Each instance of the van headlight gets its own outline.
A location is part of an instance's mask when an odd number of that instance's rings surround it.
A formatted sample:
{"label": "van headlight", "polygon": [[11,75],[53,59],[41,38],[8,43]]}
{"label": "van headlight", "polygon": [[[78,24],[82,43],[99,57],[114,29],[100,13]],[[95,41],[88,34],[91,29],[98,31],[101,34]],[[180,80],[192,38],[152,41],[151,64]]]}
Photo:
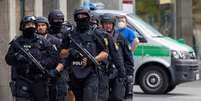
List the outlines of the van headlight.
{"label": "van headlight", "polygon": [[171,54],[174,59],[195,59],[196,57],[195,53],[193,52],[180,51],[172,50],[172,54]]}
{"label": "van headlight", "polygon": [[195,52],[191,52],[190,51],[189,56],[191,59],[196,59],[196,55]]}
{"label": "van headlight", "polygon": [[180,54],[180,59],[187,59],[188,57],[187,58],[188,52],[181,51],[179,52]]}
{"label": "van headlight", "polygon": [[179,52],[178,52],[174,50],[172,50],[171,56],[175,59],[180,59],[180,55]]}

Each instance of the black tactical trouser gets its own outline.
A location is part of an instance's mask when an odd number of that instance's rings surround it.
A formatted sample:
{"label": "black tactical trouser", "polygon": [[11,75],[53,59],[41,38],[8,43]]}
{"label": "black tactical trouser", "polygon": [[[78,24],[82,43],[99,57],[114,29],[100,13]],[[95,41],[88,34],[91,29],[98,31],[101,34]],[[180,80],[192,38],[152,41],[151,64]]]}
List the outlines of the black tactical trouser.
{"label": "black tactical trouser", "polygon": [[133,97],[132,96],[134,92],[133,91],[134,82],[134,78],[133,77],[135,76],[129,75],[128,75],[126,79],[126,89],[125,98]]}
{"label": "black tactical trouser", "polygon": [[71,82],[70,83],[70,87],[72,90],[75,96],[76,101],[98,101],[98,78],[97,74],[93,73],[92,72],[89,76],[84,79],[78,80],[72,75],[70,75]]}
{"label": "black tactical trouser", "polygon": [[50,85],[49,83],[49,100],[52,101],[64,101],[65,99],[66,93],[67,95],[68,86],[69,76],[67,72],[67,70],[63,69],[65,70],[60,73],[60,77],[59,78],[58,77],[56,81],[51,83]]}
{"label": "black tactical trouser", "polygon": [[115,78],[109,81],[111,82],[109,84],[110,88],[110,94],[109,101],[123,101],[125,94],[125,80],[121,78],[115,77],[117,78]]}
{"label": "black tactical trouser", "polygon": [[61,74],[61,76],[58,80],[56,84],[57,92],[56,97],[56,101],[64,101],[65,97],[66,93],[67,95],[68,86],[67,82],[69,81],[69,77],[68,76],[67,71],[63,71]]}
{"label": "black tactical trouser", "polygon": [[48,86],[49,90],[48,95],[49,93],[49,101],[56,101],[56,96],[58,92],[58,90],[56,84],[49,84]]}
{"label": "black tactical trouser", "polygon": [[42,80],[35,82],[31,83],[21,79],[17,79],[16,82],[16,93],[15,98],[16,96],[16,101],[48,101],[48,89],[47,82],[46,80]]}
{"label": "black tactical trouser", "polygon": [[[30,99],[28,99],[24,97],[16,97],[16,101],[30,101],[28,100]],[[34,100],[30,100],[31,101],[32,101]]]}
{"label": "black tactical trouser", "polygon": [[98,93],[98,101],[108,101],[109,97],[109,80],[108,73],[107,75],[104,71],[100,72],[102,73],[102,77],[100,78],[99,79],[99,83],[98,87],[99,85],[98,90],[99,90]]}
{"label": "black tactical trouser", "polygon": [[58,78],[58,80],[53,84],[49,84],[49,97],[50,101],[64,101],[65,100],[65,96],[67,93],[68,87],[68,83],[67,85],[68,80],[66,79],[70,79],[66,76],[69,76],[65,73],[63,73],[67,71],[65,71],[64,70],[61,74],[60,78]]}

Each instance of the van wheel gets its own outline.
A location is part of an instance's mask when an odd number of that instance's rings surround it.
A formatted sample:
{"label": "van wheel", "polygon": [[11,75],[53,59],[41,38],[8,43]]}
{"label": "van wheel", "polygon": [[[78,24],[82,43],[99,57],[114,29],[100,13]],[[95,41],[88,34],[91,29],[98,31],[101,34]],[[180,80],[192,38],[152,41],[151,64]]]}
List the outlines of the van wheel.
{"label": "van wheel", "polygon": [[167,74],[164,69],[156,65],[152,65],[142,70],[141,74],[140,72],[139,80],[139,84],[141,88],[144,92],[144,93],[151,94],[162,94],[166,93],[167,89],[169,85],[169,79]]}
{"label": "van wheel", "polygon": [[167,94],[169,92],[176,88],[176,85],[169,85],[166,91]]}

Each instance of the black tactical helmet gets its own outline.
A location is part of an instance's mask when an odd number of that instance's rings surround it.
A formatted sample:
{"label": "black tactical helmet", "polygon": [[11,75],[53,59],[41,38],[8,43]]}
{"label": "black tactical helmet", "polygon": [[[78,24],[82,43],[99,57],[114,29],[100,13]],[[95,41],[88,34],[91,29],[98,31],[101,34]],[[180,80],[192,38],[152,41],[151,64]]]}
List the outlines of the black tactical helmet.
{"label": "black tactical helmet", "polygon": [[114,15],[113,17],[113,15],[109,13],[105,13],[105,14],[100,16],[101,20],[101,23],[110,22],[114,24],[115,26],[116,20]]}
{"label": "black tactical helmet", "polygon": [[34,17],[36,16],[24,16],[20,23],[20,28],[19,28],[21,32],[24,28],[24,25],[29,22],[31,22],[35,23],[36,18]]}
{"label": "black tactical helmet", "polygon": [[48,14],[48,18],[50,25],[54,24],[54,19],[59,19],[59,22],[62,23],[64,22],[64,14],[62,13],[63,12],[57,9],[54,10]]}
{"label": "black tactical helmet", "polygon": [[98,25],[100,23],[99,16],[95,15],[94,14],[91,18],[90,22],[91,24],[95,24]]}
{"label": "black tactical helmet", "polygon": [[88,20],[90,20],[91,16],[90,14],[90,10],[83,8],[78,8],[80,9],[76,9],[74,12],[74,20],[77,21],[77,15],[82,14],[86,14],[88,16]]}
{"label": "black tactical helmet", "polygon": [[49,29],[49,22],[47,18],[42,16],[40,16],[36,18],[36,24],[39,23],[45,23]]}

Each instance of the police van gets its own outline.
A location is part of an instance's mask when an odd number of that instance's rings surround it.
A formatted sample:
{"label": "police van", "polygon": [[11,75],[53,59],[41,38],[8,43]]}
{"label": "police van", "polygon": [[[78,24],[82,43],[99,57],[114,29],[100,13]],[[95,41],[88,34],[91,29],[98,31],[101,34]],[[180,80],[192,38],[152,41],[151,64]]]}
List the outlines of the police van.
{"label": "police van", "polygon": [[124,15],[127,17],[129,24],[128,26],[135,31],[140,42],[137,48],[133,53],[135,66],[135,70],[134,74],[135,78],[135,84],[140,86],[144,93],[151,94],[162,94],[167,93],[173,90],[176,86],[177,85],[182,83],[187,82],[198,80],[200,79],[199,68],[199,62],[192,47],[189,46],[183,43],[177,41],[169,37],[163,36],[162,34],[152,27],[139,18],[135,16],[129,14],[125,12],[112,10],[94,10],[93,13],[101,15],[105,13],[110,13],[115,15],[113,16]]}

